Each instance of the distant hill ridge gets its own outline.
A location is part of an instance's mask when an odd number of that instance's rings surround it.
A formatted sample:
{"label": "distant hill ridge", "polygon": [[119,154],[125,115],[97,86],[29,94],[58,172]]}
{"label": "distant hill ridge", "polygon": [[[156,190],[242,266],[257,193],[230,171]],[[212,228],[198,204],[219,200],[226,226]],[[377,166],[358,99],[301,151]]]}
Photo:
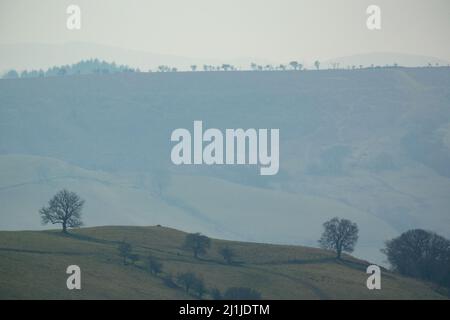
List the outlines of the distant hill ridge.
{"label": "distant hill ridge", "polygon": [[[202,70],[203,66],[220,66],[227,64],[243,70],[250,69],[252,63],[263,68],[267,66],[275,67],[282,65],[289,68],[289,61],[297,61],[308,69],[316,69],[315,62],[317,58],[307,62],[302,56],[294,57],[285,61],[277,61],[256,57],[240,57],[225,59],[217,59],[205,57],[188,57],[135,50],[106,45],[84,42],[71,42],[63,44],[23,43],[19,44],[0,44],[0,75],[12,69],[20,71],[46,69],[56,66],[70,65],[82,60],[88,60],[96,57],[100,60],[113,61],[127,65],[131,68],[146,71],[150,69],[157,70],[158,66],[169,66],[183,71],[190,70],[192,65],[196,65],[198,70]],[[333,68],[333,63],[339,63],[339,68],[345,69],[354,66],[358,68],[362,64],[364,67],[394,65],[409,67],[421,67],[431,65],[447,66],[450,62],[450,58],[446,59],[402,53],[388,52],[358,53],[351,56],[326,58],[319,61],[321,69]]]}

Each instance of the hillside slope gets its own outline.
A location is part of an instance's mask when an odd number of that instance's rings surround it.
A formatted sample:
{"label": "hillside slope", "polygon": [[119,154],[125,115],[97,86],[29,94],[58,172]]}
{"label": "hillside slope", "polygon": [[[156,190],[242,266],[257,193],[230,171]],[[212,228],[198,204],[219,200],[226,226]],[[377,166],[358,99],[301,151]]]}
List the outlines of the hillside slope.
{"label": "hillside slope", "polygon": [[[316,243],[325,220],[336,215],[356,221],[360,227],[360,238],[355,256],[382,264],[383,259],[379,252],[385,241],[411,228],[428,229],[450,237],[450,192],[450,68],[437,68],[383,68],[379,69],[267,72],[203,72],[147,73],[0,80],[0,200],[3,206],[0,210],[0,228],[9,230],[41,228],[37,211],[61,188],[73,189],[86,199],[85,221],[89,225],[169,225],[189,231],[201,231],[212,236],[234,240],[311,245]],[[193,120],[203,120],[205,128],[280,128],[280,172],[275,176],[260,176],[255,166],[174,166],[170,160],[170,133],[177,128],[192,128]]]}
{"label": "hillside slope", "polygon": [[[193,299],[180,288],[168,288],[160,277],[153,276],[144,269],[145,257],[150,254],[163,261],[163,275],[192,271],[203,279],[208,289],[217,288],[222,291],[231,286],[251,287],[261,292],[263,299],[438,299],[445,298],[435,291],[432,285],[382,270],[382,290],[367,290],[366,285],[366,262],[347,256],[343,262],[336,261],[330,252],[312,248],[214,240],[208,254],[200,259],[194,259],[191,253],[181,249],[186,233],[177,230],[159,226],[149,227],[99,227],[74,230],[67,236],[58,231],[28,231],[0,232],[0,299]],[[134,252],[139,254],[141,258],[135,266],[123,264],[117,252],[117,244],[124,240],[132,244]],[[80,265],[82,276],[82,290],[66,290],[66,267],[72,264]],[[224,245],[231,247],[237,254],[235,265],[226,265],[218,254],[218,248]]]}
{"label": "hillside slope", "polygon": [[[133,174],[120,174],[84,169],[59,160],[43,157],[19,155],[0,155],[0,201],[3,205],[0,223],[3,230],[12,230],[43,229],[38,211],[58,190],[68,187],[82,196],[86,201],[83,217],[86,226],[102,225],[106,221],[110,225],[168,225],[191,232],[197,231],[219,238],[233,240],[297,244],[315,246],[322,229],[322,222],[336,216],[344,216],[358,223],[361,232],[356,254],[373,261],[381,261],[382,257],[379,250],[384,244],[378,239],[387,239],[396,236],[395,230],[382,220],[331,198],[323,198],[313,195],[287,193],[277,189],[259,188],[254,186],[227,181],[216,177],[172,174],[169,182],[161,194],[154,190],[154,177],[145,173]],[[282,219],[278,219],[275,213],[282,214]]]}

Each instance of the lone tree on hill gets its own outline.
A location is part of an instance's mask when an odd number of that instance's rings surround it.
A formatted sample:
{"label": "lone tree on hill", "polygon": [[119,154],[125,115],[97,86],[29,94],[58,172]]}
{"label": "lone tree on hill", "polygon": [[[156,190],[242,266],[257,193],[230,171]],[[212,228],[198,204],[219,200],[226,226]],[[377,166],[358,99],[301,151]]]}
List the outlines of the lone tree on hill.
{"label": "lone tree on hill", "polygon": [[325,230],[324,231],[319,241],[319,243],[322,248],[331,250],[335,251],[337,255],[337,259],[341,259],[341,255],[343,251],[351,253],[354,249],[354,247],[358,239],[358,228],[357,224],[350,221],[346,219],[340,219],[336,217],[328,221],[323,224]]}
{"label": "lone tree on hill", "polygon": [[55,224],[62,224],[62,233],[67,233],[67,228],[73,228],[82,226],[81,213],[84,202],[76,193],[63,189],[56,194],[53,198],[49,200],[47,207],[41,208],[39,212],[41,216],[42,223],[46,224],[50,223]]}
{"label": "lone tree on hill", "polygon": [[156,258],[151,255],[149,255],[147,259],[147,266],[149,270],[153,275],[157,275],[162,272],[162,270],[163,264]]}
{"label": "lone tree on hill", "polygon": [[192,251],[194,255],[195,259],[196,257],[197,259],[200,254],[205,254],[207,250],[210,246],[210,239],[206,236],[203,235],[199,233],[193,233],[195,234],[190,234],[186,235],[184,246],[184,248]]}
{"label": "lone tree on hill", "polygon": [[233,260],[235,256],[235,254],[233,250],[230,247],[226,246],[227,247],[222,247],[219,249],[219,253],[223,258],[227,264],[233,264]]}
{"label": "lone tree on hill", "polygon": [[132,253],[132,248],[131,244],[128,243],[124,241],[120,243],[117,249],[118,249],[119,254],[123,259],[123,264],[126,265],[127,265],[127,258],[129,258]]}

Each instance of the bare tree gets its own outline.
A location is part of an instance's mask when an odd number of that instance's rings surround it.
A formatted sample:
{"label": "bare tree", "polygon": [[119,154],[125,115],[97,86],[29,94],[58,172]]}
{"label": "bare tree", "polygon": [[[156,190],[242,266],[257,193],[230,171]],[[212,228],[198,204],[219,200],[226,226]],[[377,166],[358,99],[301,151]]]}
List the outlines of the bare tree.
{"label": "bare tree", "polygon": [[288,64],[293,68],[291,69],[298,70],[299,67],[299,63],[296,61],[292,61]]}
{"label": "bare tree", "polygon": [[332,69],[339,69],[340,65],[340,63],[338,62],[333,62],[331,63]]}
{"label": "bare tree", "polygon": [[206,291],[206,287],[203,280],[202,279],[197,277],[194,283],[193,282],[192,290],[194,291],[198,298],[202,298]]}
{"label": "bare tree", "polygon": [[177,280],[181,287],[182,286],[186,292],[187,293],[189,293],[190,290],[195,284],[198,279],[194,273],[190,272],[185,272],[187,273],[181,273],[177,275]]}
{"label": "bare tree", "polygon": [[320,67],[320,63],[317,59],[314,63],[314,67],[315,66],[318,71]]}
{"label": "bare tree", "polygon": [[149,255],[147,259],[147,263],[148,267],[149,270],[152,274],[157,275],[162,272],[162,268],[163,264],[157,259],[154,257],[150,255]]}
{"label": "bare tree", "polygon": [[336,217],[328,221],[323,224],[325,230],[324,231],[319,241],[322,248],[332,250],[336,252],[338,259],[341,259],[341,255],[343,251],[351,253],[354,249],[354,247],[358,239],[358,228],[357,224],[350,221],[346,219],[340,219]]}
{"label": "bare tree", "polygon": [[193,254],[196,259],[201,254],[205,254],[207,249],[210,247],[210,239],[206,236],[202,235],[199,233],[195,233],[193,234],[188,234],[185,239],[184,248],[190,250],[192,250]]}
{"label": "bare tree", "polygon": [[127,263],[127,258],[131,255],[132,249],[132,245],[124,241],[120,243],[118,247],[119,254],[123,259],[123,264],[126,265]]}
{"label": "bare tree", "polygon": [[234,252],[231,248],[227,246],[228,247],[223,247],[219,249],[219,253],[223,258],[227,264],[232,264],[233,262],[233,258],[235,257],[235,253]]}
{"label": "bare tree", "polygon": [[197,297],[201,299],[205,293],[206,292],[206,288],[203,280],[202,279],[191,272],[184,272],[186,273],[181,273],[177,275],[177,281],[179,285],[183,288],[184,288],[185,292],[189,294],[190,292],[191,291],[197,295]]}
{"label": "bare tree", "polygon": [[56,194],[53,198],[49,200],[47,207],[41,208],[39,212],[41,216],[42,223],[46,224],[50,223],[55,224],[62,224],[62,233],[67,233],[67,228],[73,228],[82,226],[81,213],[84,202],[76,193],[63,189]]}
{"label": "bare tree", "polygon": [[173,69],[168,66],[164,65],[160,65],[159,67],[158,65],[158,71],[161,72],[168,72],[173,71],[171,70]]}
{"label": "bare tree", "polygon": [[229,64],[222,64],[221,68],[225,71],[227,71],[231,69],[231,65]]}

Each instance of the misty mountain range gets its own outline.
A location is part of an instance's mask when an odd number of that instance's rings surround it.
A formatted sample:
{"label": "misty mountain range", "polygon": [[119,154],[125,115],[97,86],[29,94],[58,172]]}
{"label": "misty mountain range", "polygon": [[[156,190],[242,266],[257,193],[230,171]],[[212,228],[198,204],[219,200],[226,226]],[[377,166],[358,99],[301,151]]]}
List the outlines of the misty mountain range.
{"label": "misty mountain range", "polygon": [[[224,64],[230,64],[240,69],[249,69],[251,63],[264,66],[269,65],[289,64],[290,61],[271,61],[267,59],[255,57],[243,57],[226,60],[203,57],[187,57],[134,50],[99,44],[80,42],[72,42],[64,44],[40,44],[36,43],[0,44],[0,75],[12,69],[21,71],[35,69],[46,69],[50,67],[71,64],[84,60],[95,58],[121,64],[126,64],[133,68],[139,68],[143,71],[156,70],[159,65],[167,65],[181,70],[190,70],[190,65],[197,65],[199,70],[204,64],[217,66]],[[396,64],[407,67],[419,67],[433,65],[447,66],[450,61],[432,57],[395,53],[380,52],[355,55],[346,57],[338,57],[321,61],[321,68],[332,68],[335,64],[342,68],[363,66],[368,67],[372,65],[381,67]],[[309,69],[314,69],[313,61],[306,61],[301,57],[292,57],[292,60],[297,60]]]}
{"label": "misty mountain range", "polygon": [[[450,177],[450,73],[448,68],[393,68],[385,69],[267,72],[140,73],[0,80],[0,225],[4,230],[41,228],[38,211],[57,190],[67,188],[80,194],[86,201],[84,220],[88,226],[115,224],[150,225],[159,224],[228,239],[316,246],[325,220],[335,216],[345,217],[357,222],[360,228],[360,237],[355,255],[382,264],[381,249],[385,241],[410,228],[425,228],[449,237]],[[191,128],[194,120],[201,120],[208,128],[280,128],[280,172],[274,177],[260,176],[256,167],[174,166],[170,161],[170,133],[176,128]]]}

